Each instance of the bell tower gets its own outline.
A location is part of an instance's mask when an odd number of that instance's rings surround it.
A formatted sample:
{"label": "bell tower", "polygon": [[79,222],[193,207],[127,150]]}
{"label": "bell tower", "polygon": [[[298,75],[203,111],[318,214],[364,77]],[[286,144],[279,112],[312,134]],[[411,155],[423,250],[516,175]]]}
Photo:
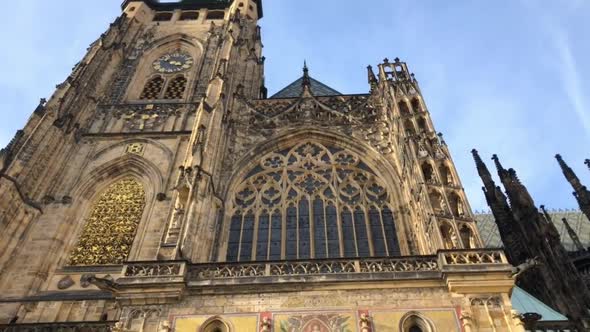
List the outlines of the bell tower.
{"label": "bell tower", "polygon": [[368,93],[344,94],[314,78],[313,69],[305,65],[302,76],[272,96],[267,97],[259,20],[263,18],[263,0],[184,0],[180,1],[126,0],[122,5],[122,14],[89,48],[87,54],[50,98],[42,100],[27,124],[0,154],[0,222],[4,231],[0,241],[0,330],[17,331],[28,329],[165,332],[176,331],[298,331],[505,331],[523,332],[518,315],[511,311],[510,293],[514,284],[513,269],[500,249],[483,249],[471,211],[443,135],[436,133],[417,81],[404,61],[386,59],[374,69],[368,67]]}

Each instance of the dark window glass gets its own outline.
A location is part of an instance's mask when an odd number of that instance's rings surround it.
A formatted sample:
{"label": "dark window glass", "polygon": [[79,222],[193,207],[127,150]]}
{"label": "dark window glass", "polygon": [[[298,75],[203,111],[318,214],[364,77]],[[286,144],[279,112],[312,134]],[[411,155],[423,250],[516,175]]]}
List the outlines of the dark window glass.
{"label": "dark window glass", "polygon": [[400,256],[400,252],[398,240],[392,212],[388,207],[384,207],[382,211],[382,215],[386,238],[390,256]]}
{"label": "dark window glass", "polygon": [[240,215],[236,215],[232,217],[231,222],[229,238],[228,242],[227,261],[233,262],[237,260],[238,256],[240,236],[241,232],[241,228],[242,216]]}
{"label": "dark window glass", "polygon": [[174,14],[165,12],[166,13],[156,13],[153,20],[157,22],[170,21],[172,18],[173,15]]}
{"label": "dark window glass", "polygon": [[271,231],[270,254],[269,260],[281,260],[281,250],[282,228],[282,219],[280,211],[275,211],[272,216]]}
{"label": "dark window glass", "polygon": [[365,214],[363,210],[357,207],[354,214],[354,221],[356,233],[358,250],[359,257],[366,257],[370,256],[370,250],[366,226],[366,221]]}
{"label": "dark window glass", "polygon": [[288,259],[297,259],[297,209],[294,207],[290,207],[287,209],[286,232],[287,230],[286,257]]}
{"label": "dark window glass", "polygon": [[355,244],[354,229],[351,211],[345,210],[342,213],[342,227],[344,247],[344,257],[355,257],[357,256]]}
{"label": "dark window glass", "polygon": [[258,232],[256,252],[256,260],[267,260],[268,247],[269,243],[269,217],[268,213],[263,213],[259,218]]}
{"label": "dark window glass", "polygon": [[210,11],[209,13],[208,11],[207,18],[209,20],[213,20],[224,19],[225,14],[224,11]]}
{"label": "dark window glass", "polygon": [[164,99],[181,99],[183,96],[186,88],[187,80],[184,76],[179,76],[170,81],[167,87],[166,91],[164,95]]}
{"label": "dark window glass", "polygon": [[158,76],[153,78],[147,82],[140,96],[140,99],[145,100],[155,99],[159,99],[161,93],[163,88],[164,83],[164,79],[163,78]]}
{"label": "dark window glass", "polygon": [[329,258],[340,258],[340,247],[338,231],[337,218],[337,212],[335,206],[329,204],[326,209],[326,218],[327,226],[328,242]]}
{"label": "dark window glass", "polygon": [[416,326],[412,326],[411,328],[410,326],[409,332],[423,332],[423,331],[420,327]]}
{"label": "dark window glass", "polygon": [[251,261],[252,251],[252,245],[254,228],[254,224],[255,216],[250,213],[244,217],[243,228],[242,233],[240,255],[240,261]]}
{"label": "dark window glass", "polygon": [[378,210],[373,206],[369,212],[369,219],[375,254],[375,256],[387,256],[387,252],[385,243],[383,233],[380,214]]}
{"label": "dark window glass", "polygon": [[181,15],[180,20],[182,21],[186,21],[197,20],[199,17],[199,13],[197,12],[183,12]]}
{"label": "dark window glass", "polygon": [[326,258],[326,232],[324,216],[324,205],[322,199],[316,198],[313,205],[314,223],[314,229],[315,251],[315,258]]}
{"label": "dark window glass", "polygon": [[301,259],[310,258],[310,238],[309,205],[309,201],[304,197],[299,204],[299,258]]}

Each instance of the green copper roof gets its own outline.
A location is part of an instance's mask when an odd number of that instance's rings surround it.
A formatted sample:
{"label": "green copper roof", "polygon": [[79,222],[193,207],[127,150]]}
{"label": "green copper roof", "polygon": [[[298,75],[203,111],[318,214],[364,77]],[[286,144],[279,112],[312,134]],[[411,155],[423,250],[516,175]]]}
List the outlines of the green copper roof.
{"label": "green copper roof", "polygon": [[565,316],[554,310],[525,291],[518,287],[514,287],[512,295],[511,300],[513,308],[522,314],[527,313],[536,313],[541,315],[542,317],[541,321],[566,321],[568,320]]}
{"label": "green copper roof", "polygon": [[[303,92],[303,76],[278,92],[269,98],[281,99],[279,98],[296,98],[300,96]],[[314,96],[326,96],[341,95],[341,93],[330,87],[310,77],[310,85],[311,91]]]}

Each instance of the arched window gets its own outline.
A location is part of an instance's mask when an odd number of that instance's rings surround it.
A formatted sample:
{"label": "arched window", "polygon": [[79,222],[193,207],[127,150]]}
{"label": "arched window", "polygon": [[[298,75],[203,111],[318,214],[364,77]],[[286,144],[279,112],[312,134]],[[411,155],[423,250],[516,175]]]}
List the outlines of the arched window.
{"label": "arched window", "polygon": [[444,163],[440,165],[439,169],[440,175],[443,181],[443,184],[448,185],[453,185],[454,181],[451,169]]}
{"label": "arched window", "polygon": [[408,105],[405,101],[400,101],[398,104],[398,105],[401,115],[406,115],[410,114],[410,111]]}
{"label": "arched window", "polygon": [[249,261],[253,260],[325,258],[379,256],[399,256],[400,252],[389,195],[383,183],[371,169],[357,155],[342,149],[309,142],[305,142],[293,147],[267,154],[247,175],[237,188],[232,198],[227,257],[227,261]]}
{"label": "arched window", "polygon": [[205,325],[205,327],[200,331],[205,332],[229,332],[230,330],[227,324],[218,319],[216,319],[209,323]]}
{"label": "arched window", "polygon": [[443,214],[445,212],[444,210],[443,199],[441,194],[437,191],[433,191],[429,193],[429,195],[430,201],[435,213],[439,214]]}
{"label": "arched window", "polygon": [[164,83],[164,79],[160,76],[156,76],[148,81],[145,86],[140,96],[141,101],[142,100],[146,100],[159,99],[161,93],[163,88]]}
{"label": "arched window", "polygon": [[415,126],[414,126],[413,122],[409,119],[407,119],[404,123],[404,127],[408,136],[415,136],[416,134]]}
{"label": "arched window", "polygon": [[424,178],[427,184],[428,183],[434,183],[436,182],[434,172],[434,170],[431,164],[427,162],[424,162],[421,167]]}
{"label": "arched window", "polygon": [[134,179],[128,178],[114,183],[103,192],[94,205],[90,214],[87,219],[77,245],[72,251],[69,261],[69,265],[101,265],[122,264],[127,258],[130,250],[139,224],[141,220],[145,204],[145,195],[143,186]]}
{"label": "arched window", "polygon": [[417,312],[410,312],[405,315],[401,320],[400,325],[400,331],[405,332],[435,332],[434,326],[431,321]]}
{"label": "arched window", "polygon": [[473,249],[475,246],[473,234],[472,230],[466,225],[463,225],[460,230],[459,232],[465,249]]}
{"label": "arched window", "polygon": [[440,227],[441,236],[444,244],[445,249],[456,249],[457,247],[457,239],[456,234],[452,226],[447,222],[443,222]]}
{"label": "arched window", "polygon": [[182,99],[185,91],[186,89],[187,79],[183,76],[177,76],[169,82],[168,87],[167,85],[165,96],[164,94],[164,99]]}
{"label": "arched window", "polygon": [[464,208],[462,200],[459,196],[459,195],[455,193],[451,193],[449,196],[449,201],[451,209],[451,211],[455,217],[463,217],[465,213],[464,212]]}
{"label": "arched window", "polygon": [[420,117],[417,121],[418,126],[421,132],[428,132],[428,127],[425,118],[421,117]]}
{"label": "arched window", "polygon": [[411,102],[412,108],[415,113],[418,113],[423,111],[422,108],[421,103],[419,99],[415,97],[416,98],[413,98]]}
{"label": "arched window", "polygon": [[221,11],[217,10],[219,11],[209,11],[207,14],[207,20],[215,20],[224,19],[225,15],[225,11]]}

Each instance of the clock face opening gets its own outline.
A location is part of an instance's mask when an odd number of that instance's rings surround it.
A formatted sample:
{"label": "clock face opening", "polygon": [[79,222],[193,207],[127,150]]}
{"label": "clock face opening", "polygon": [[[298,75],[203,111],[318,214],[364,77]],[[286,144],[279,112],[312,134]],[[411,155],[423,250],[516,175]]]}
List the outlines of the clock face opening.
{"label": "clock face opening", "polygon": [[177,52],[164,55],[157,60],[152,64],[155,70],[161,73],[174,73],[186,70],[191,68],[194,63],[193,58],[189,55],[184,53]]}

